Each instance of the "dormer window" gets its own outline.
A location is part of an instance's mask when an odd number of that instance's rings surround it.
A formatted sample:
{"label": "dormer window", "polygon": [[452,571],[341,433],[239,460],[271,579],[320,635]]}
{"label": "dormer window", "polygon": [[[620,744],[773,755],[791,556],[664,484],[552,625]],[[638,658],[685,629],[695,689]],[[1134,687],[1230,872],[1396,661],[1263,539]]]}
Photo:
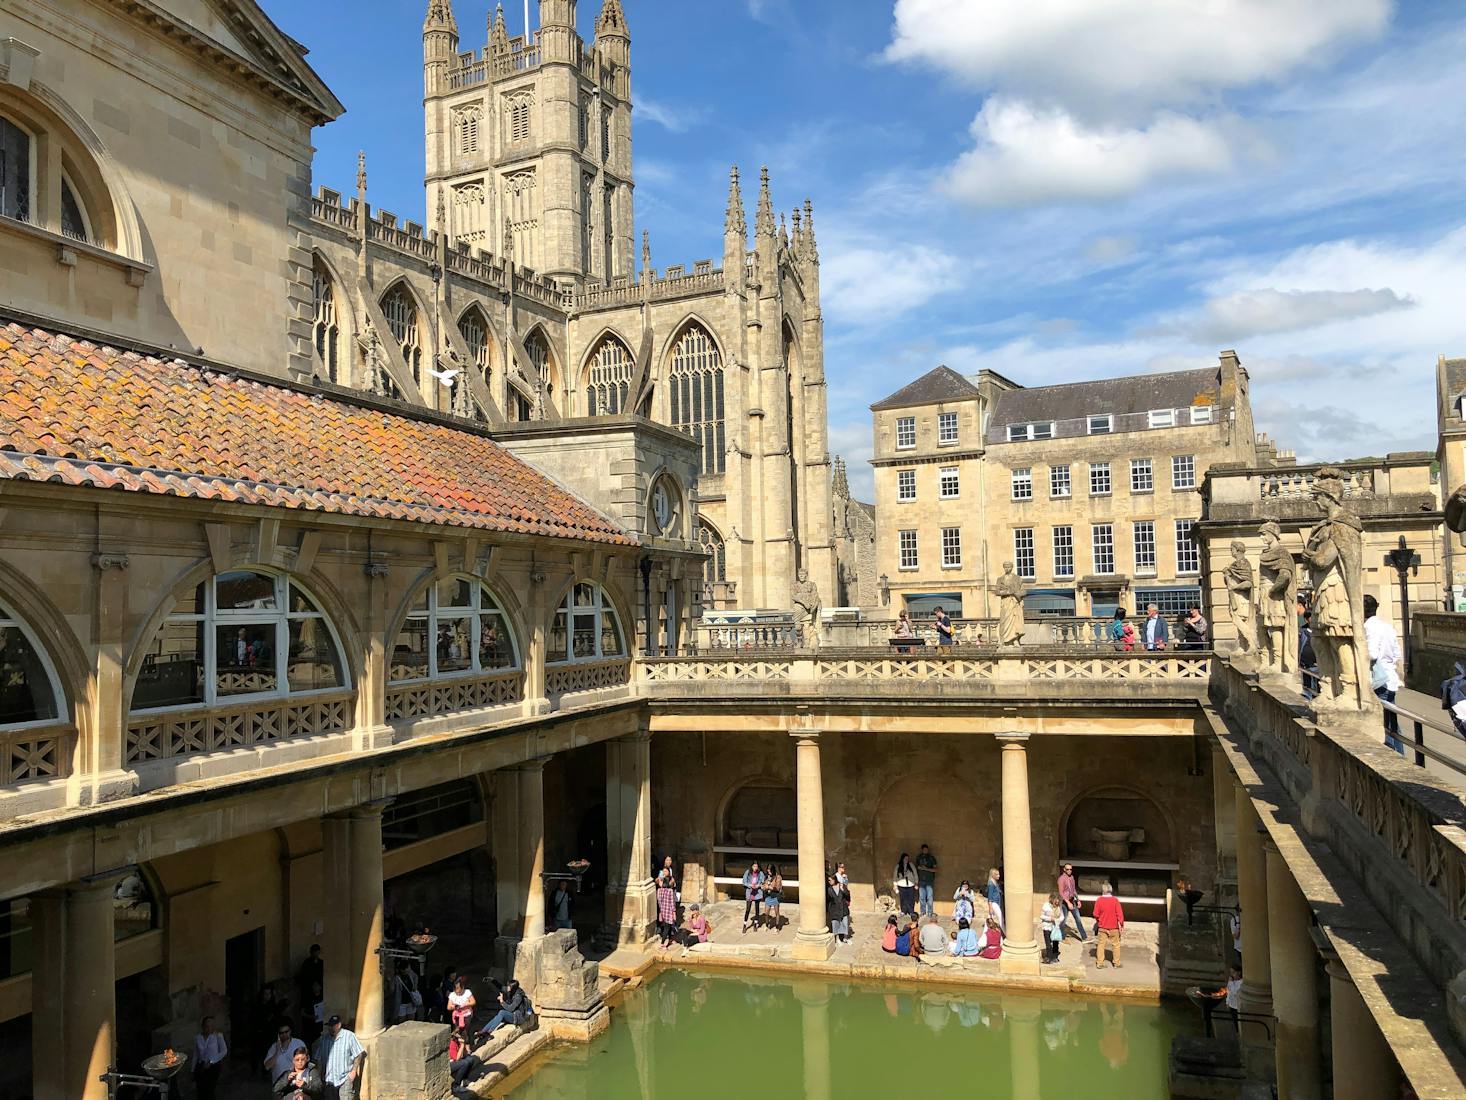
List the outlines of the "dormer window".
{"label": "dormer window", "polygon": [[1213,421],[1213,408],[1209,405],[1195,405],[1190,408],[1191,422],[1194,425],[1208,424]]}
{"label": "dormer window", "polygon": [[1113,432],[1113,416],[1109,414],[1097,414],[1089,416],[1087,420],[1088,434],[1107,434]]}
{"label": "dormer window", "polygon": [[1153,429],[1174,427],[1176,420],[1174,409],[1162,409],[1158,410],[1151,410],[1148,414],[1148,426]]}

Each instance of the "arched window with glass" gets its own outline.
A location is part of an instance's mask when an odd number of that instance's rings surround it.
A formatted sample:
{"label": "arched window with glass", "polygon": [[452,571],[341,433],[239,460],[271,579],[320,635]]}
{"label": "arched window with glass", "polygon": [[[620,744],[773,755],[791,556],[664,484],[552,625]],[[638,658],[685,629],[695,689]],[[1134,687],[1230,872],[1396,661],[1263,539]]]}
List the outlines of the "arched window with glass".
{"label": "arched window with glass", "polygon": [[490,589],[479,579],[468,576],[454,576],[431,583],[419,593],[395,638],[390,667],[390,681],[404,682],[509,670],[520,667],[516,640],[508,618]]}
{"label": "arched window with glass", "polygon": [[585,389],[587,416],[615,415],[625,411],[634,368],[633,356],[625,343],[613,335],[607,334],[598,345],[587,368]]}
{"label": "arched window with glass", "polygon": [[291,696],[349,688],[349,676],[338,637],[316,600],[291,577],[260,570],[242,569],[219,574],[195,586],[180,599],[147,647],[132,695],[133,712],[176,707],[209,706],[256,698]]}
{"label": "arched window with glass", "polygon": [[724,371],[719,351],[709,332],[699,324],[691,322],[674,342],[669,377],[671,425],[692,437],[699,444],[701,457],[700,469],[702,474],[719,474],[725,471]]}
{"label": "arched window with glass", "polygon": [[0,730],[67,721],[66,707],[53,667],[46,653],[30,630],[10,608],[0,601]]}
{"label": "arched window with glass", "polygon": [[568,591],[562,604],[557,608],[548,643],[548,662],[553,663],[570,663],[623,657],[628,653],[619,615],[610,599],[599,585],[589,582],[577,582]]}
{"label": "arched window with glass", "polygon": [[381,308],[386,318],[393,338],[397,341],[404,361],[410,370],[415,381],[421,385],[423,353],[418,310],[410,292],[404,284],[399,283],[382,299]]}
{"label": "arched window with glass", "polygon": [[[488,322],[480,309],[475,305],[465,312],[458,321],[459,331],[464,340],[470,355],[471,369],[476,371],[481,382],[487,389],[491,382],[493,349]],[[476,421],[487,422],[487,414],[473,393],[470,386],[468,398],[469,413]],[[457,383],[455,379],[455,399]]]}
{"label": "arched window with glass", "polygon": [[704,579],[707,584],[727,582],[727,562],[725,542],[719,532],[699,516],[694,533],[698,546],[709,554],[704,570]]}
{"label": "arched window with glass", "polygon": [[331,276],[317,258],[313,272],[314,313],[313,328],[314,346],[325,378],[332,383],[340,382],[340,328],[337,316],[337,301]]}

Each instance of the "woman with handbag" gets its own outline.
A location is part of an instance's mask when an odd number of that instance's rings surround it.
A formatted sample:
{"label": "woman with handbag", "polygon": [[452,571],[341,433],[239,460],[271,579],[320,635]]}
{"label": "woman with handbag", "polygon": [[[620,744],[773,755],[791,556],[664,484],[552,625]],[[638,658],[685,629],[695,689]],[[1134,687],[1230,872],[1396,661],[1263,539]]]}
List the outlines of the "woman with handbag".
{"label": "woman with handbag", "polygon": [[771,864],[765,880],[765,915],[767,924],[777,933],[781,929],[780,910],[783,884],[781,875],[776,864]]}
{"label": "woman with handbag", "polygon": [[1051,893],[1042,908],[1040,920],[1042,935],[1042,962],[1051,964],[1059,961],[1059,946],[1063,938],[1062,909],[1058,893]]}
{"label": "woman with handbag", "polygon": [[898,895],[900,912],[914,919],[916,915],[916,906],[918,877],[915,866],[907,852],[902,852],[893,871],[893,883]]}

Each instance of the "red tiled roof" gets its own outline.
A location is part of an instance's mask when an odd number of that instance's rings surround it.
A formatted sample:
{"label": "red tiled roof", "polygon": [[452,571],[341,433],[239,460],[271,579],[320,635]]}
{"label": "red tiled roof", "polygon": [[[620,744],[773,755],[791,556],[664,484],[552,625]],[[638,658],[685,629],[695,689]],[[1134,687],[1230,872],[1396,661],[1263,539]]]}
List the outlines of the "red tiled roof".
{"label": "red tiled roof", "polygon": [[24,479],[629,545],[636,541],[625,529],[482,435],[158,357],[113,348],[13,323],[0,328],[0,479]]}

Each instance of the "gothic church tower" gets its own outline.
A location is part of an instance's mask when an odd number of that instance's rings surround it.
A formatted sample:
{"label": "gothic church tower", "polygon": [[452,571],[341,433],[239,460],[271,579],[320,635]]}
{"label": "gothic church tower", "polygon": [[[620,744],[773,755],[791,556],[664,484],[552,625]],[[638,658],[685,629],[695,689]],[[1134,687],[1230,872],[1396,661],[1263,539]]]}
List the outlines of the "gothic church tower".
{"label": "gothic church tower", "polygon": [[510,37],[501,4],[488,26],[488,42],[480,52],[461,51],[451,0],[430,0],[423,31],[427,210],[445,209],[450,236],[498,256],[511,238],[515,262],[580,288],[634,275],[632,188],[630,35],[620,0],[604,0],[593,45],[587,46],[576,33],[577,0],[538,0],[539,25],[530,36]]}

